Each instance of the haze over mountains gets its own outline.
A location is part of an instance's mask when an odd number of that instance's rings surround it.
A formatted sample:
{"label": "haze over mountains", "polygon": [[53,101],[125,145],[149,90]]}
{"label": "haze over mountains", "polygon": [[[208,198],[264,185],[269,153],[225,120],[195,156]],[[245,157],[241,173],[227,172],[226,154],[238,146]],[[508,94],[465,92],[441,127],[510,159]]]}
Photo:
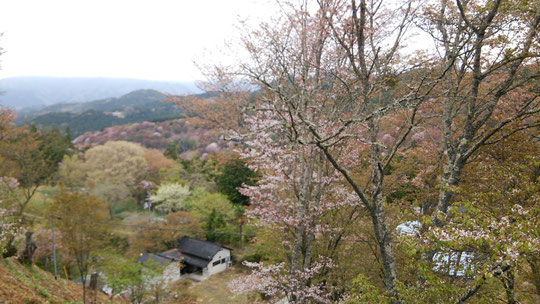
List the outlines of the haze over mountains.
{"label": "haze over mountains", "polygon": [[54,77],[13,77],[11,78],[0,79],[0,105],[9,107],[18,110],[30,107],[42,107],[58,103],[78,103],[113,97],[118,97],[133,91],[143,89],[149,89],[171,94],[175,95],[200,93],[201,91],[196,87],[194,82],[153,81],[149,80],[114,78],[88,78],[78,77],[74,78]]}

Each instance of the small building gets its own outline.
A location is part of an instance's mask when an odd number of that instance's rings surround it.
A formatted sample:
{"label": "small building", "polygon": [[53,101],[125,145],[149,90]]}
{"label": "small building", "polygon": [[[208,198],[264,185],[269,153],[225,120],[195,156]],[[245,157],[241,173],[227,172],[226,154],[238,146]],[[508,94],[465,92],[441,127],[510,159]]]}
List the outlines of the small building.
{"label": "small building", "polygon": [[183,266],[181,262],[181,254],[176,248],[159,253],[146,253],[141,255],[136,261],[143,264],[150,260],[164,268],[163,273],[161,277],[166,283],[175,281],[181,278],[181,270]]}
{"label": "small building", "polygon": [[[450,250],[446,249],[435,253],[433,257],[433,261],[434,263],[432,269],[436,272],[448,275],[454,277],[463,277],[467,276],[467,272],[475,269],[475,256],[474,252],[458,251]],[[395,229],[400,237],[420,237],[422,225],[419,221],[409,221],[399,224]]]}
{"label": "small building", "polygon": [[195,274],[206,278],[211,275],[225,270],[231,266],[231,249],[222,245],[185,236],[178,243],[178,249],[182,255],[182,259],[181,261],[184,265],[181,271],[182,275],[187,274]]}
{"label": "small building", "polygon": [[189,237],[184,237],[178,241],[178,247],[176,248],[159,253],[144,253],[136,260],[143,264],[150,260],[164,267],[162,279],[167,282],[172,282],[182,278],[191,278],[199,281],[207,278],[211,275],[225,270],[231,266],[231,249],[222,245]]}

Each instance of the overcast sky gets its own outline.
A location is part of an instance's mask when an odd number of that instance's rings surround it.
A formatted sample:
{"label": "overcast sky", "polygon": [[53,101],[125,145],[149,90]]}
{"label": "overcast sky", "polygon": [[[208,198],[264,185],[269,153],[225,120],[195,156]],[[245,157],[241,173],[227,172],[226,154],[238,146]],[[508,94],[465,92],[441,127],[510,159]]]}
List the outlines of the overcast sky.
{"label": "overcast sky", "polygon": [[234,39],[238,17],[259,20],[268,14],[269,0],[1,0],[0,5],[0,32],[4,33],[0,40],[0,45],[5,53],[0,56],[1,65],[0,78],[19,76],[115,77],[160,80],[193,80],[202,78],[192,61],[203,63],[207,53],[223,47],[224,41]]}

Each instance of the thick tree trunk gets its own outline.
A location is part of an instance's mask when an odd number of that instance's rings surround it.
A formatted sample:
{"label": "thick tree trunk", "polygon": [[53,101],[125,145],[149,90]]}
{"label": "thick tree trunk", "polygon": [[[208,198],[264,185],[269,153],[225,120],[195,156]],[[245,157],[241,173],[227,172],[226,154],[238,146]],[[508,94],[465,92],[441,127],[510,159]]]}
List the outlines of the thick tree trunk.
{"label": "thick tree trunk", "polygon": [[445,217],[448,211],[454,192],[453,187],[457,186],[461,180],[461,175],[464,165],[464,161],[452,162],[448,160],[444,170],[440,185],[441,185],[439,192],[439,197],[437,205],[431,217],[434,226],[439,227],[443,227],[443,217]]}
{"label": "thick tree trunk", "polygon": [[300,220],[295,231],[295,236],[291,261],[291,272],[294,273],[300,269],[301,252],[306,230],[306,221],[305,221],[307,210],[306,210],[310,197],[310,191],[312,179],[312,167],[309,160],[301,159],[300,177],[301,183],[301,187],[298,194],[297,207],[295,217]]}
{"label": "thick tree trunk", "polygon": [[384,282],[388,295],[396,299],[392,302],[396,302],[398,294],[395,284],[397,277],[397,270],[391,239],[391,234],[386,225],[384,208],[382,202],[382,197],[378,197],[374,202],[373,207],[370,211],[373,227],[381,256],[384,276]]}
{"label": "thick tree trunk", "polygon": [[33,239],[33,232],[29,231],[27,231],[25,235],[26,235],[26,241],[25,248],[23,252],[19,258],[20,263],[31,265],[33,263],[37,246]]}
{"label": "thick tree trunk", "polygon": [[502,274],[501,276],[501,280],[505,288],[506,295],[508,304],[516,304],[518,303],[515,297],[514,286],[515,281],[512,269],[509,269],[509,270]]}
{"label": "thick tree trunk", "polygon": [[[301,168],[300,173],[301,187],[298,194],[296,218],[300,220],[296,228],[292,254],[291,259],[291,274],[293,275],[304,270],[305,265],[302,257],[303,247],[306,241],[306,228],[307,223],[306,218],[308,212],[309,204],[311,197],[313,166],[310,156],[300,155]],[[294,302],[297,300],[295,293],[296,293],[296,288],[293,288],[289,301]],[[301,285],[296,287],[301,289]]]}

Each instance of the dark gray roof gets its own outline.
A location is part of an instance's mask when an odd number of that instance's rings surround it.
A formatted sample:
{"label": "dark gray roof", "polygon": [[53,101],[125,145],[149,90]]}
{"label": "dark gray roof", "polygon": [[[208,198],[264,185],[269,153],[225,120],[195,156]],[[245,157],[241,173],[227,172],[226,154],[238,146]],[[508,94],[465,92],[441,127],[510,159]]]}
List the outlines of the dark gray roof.
{"label": "dark gray roof", "polygon": [[152,261],[161,265],[164,266],[175,260],[175,259],[157,254],[149,253],[145,253],[138,258],[137,261],[138,262],[142,264],[146,263],[148,260],[152,260]]}
{"label": "dark gray roof", "polygon": [[182,254],[178,249],[174,248],[160,253],[158,255],[176,260],[180,260]]}
{"label": "dark gray roof", "polygon": [[186,264],[188,264],[196,266],[201,268],[205,268],[211,260],[207,259],[203,259],[198,257],[187,254],[183,254],[182,262]]}
{"label": "dark gray roof", "polygon": [[178,250],[182,252],[182,254],[186,254],[195,257],[210,261],[218,251],[225,247],[221,245],[206,241],[184,236],[183,238],[179,240],[178,245]]}

